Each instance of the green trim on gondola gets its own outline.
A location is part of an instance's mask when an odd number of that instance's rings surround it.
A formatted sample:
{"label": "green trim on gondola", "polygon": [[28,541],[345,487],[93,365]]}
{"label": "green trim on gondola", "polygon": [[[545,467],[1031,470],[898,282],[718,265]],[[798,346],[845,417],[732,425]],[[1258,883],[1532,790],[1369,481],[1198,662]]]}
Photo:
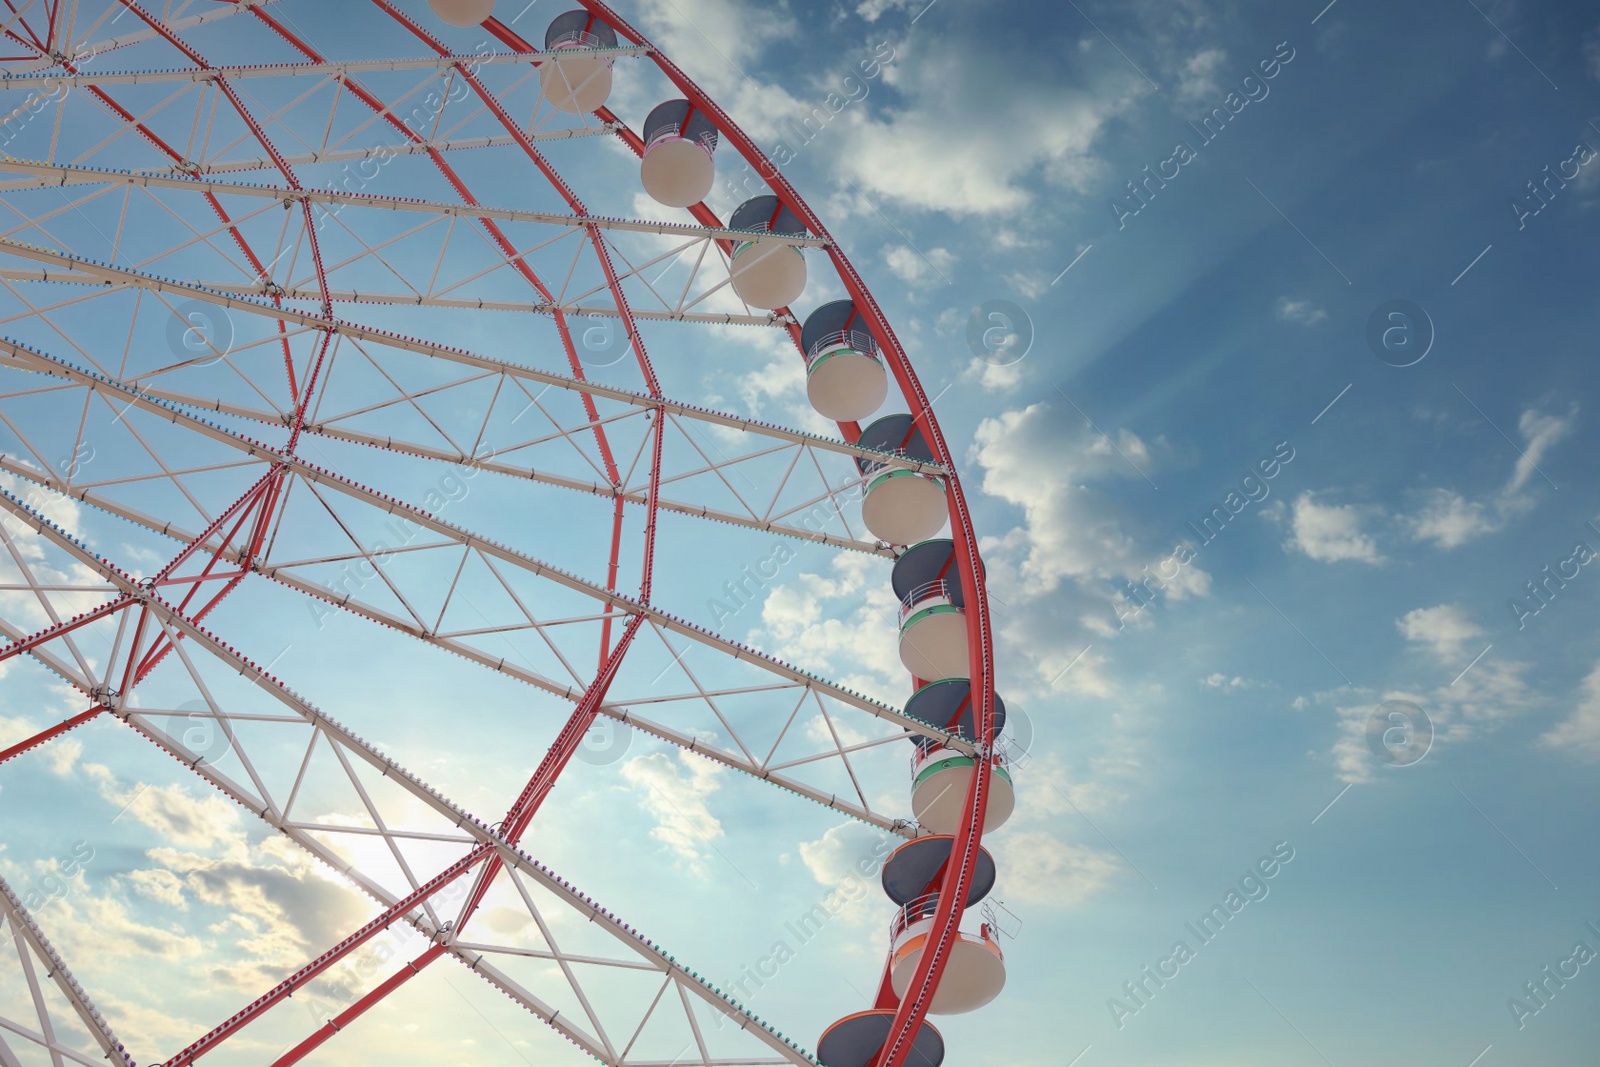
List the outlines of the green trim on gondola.
{"label": "green trim on gondola", "polygon": [[807,369],[808,376],[824,363],[836,356],[849,355],[854,355],[870,359],[876,362],[881,362],[875,353],[862,353],[848,346],[840,346],[822,353],[811,361]]}
{"label": "green trim on gondola", "polygon": [[868,484],[866,492],[869,493],[892,478],[907,476],[923,478],[939,487],[944,492],[945,488],[941,481],[935,478],[902,468],[895,468],[876,477]]}
{"label": "green trim on gondola", "polygon": [[943,604],[921,609],[908,618],[901,626],[902,635],[912,626],[926,618],[939,614],[961,614],[961,609],[952,604]]}
{"label": "green trim on gondola", "polygon": [[[913,788],[919,787],[928,778],[943,771],[960,767],[972,767],[976,765],[976,761],[971,757],[956,755],[942,758],[930,764],[917,774]],[[1014,784],[1007,770],[998,764],[993,767],[993,772],[1001,777],[1009,784]]]}

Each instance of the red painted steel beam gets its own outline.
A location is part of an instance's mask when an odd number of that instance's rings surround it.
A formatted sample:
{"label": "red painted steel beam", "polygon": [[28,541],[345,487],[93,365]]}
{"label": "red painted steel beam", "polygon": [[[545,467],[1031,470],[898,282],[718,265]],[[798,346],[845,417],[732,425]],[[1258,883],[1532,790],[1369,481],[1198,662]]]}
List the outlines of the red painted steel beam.
{"label": "red painted steel beam", "polygon": [[[24,638],[0,650],[0,663],[99,619],[109,616],[135,600],[131,594],[123,593],[105,604]],[[7,758],[4,753],[0,753],[0,762]]]}
{"label": "red painted steel beam", "polygon": [[104,709],[96,705],[39,733],[0,752],[0,765],[21,754],[77,727],[97,717]]}
{"label": "red painted steel beam", "polygon": [[[49,640],[97,618],[104,617],[137,601],[133,594],[123,593],[113,600],[89,613],[25,639],[0,652],[0,661]],[[254,498],[275,472],[269,471],[221,514],[196,538],[159,572],[153,582],[163,581],[241,508]],[[106,709],[98,704],[0,752],[1,764],[95,718]],[[135,661],[148,612],[141,610],[121,691],[126,692],[156,664],[151,662],[143,671],[136,666]],[[201,612],[200,618],[240,580],[236,578]],[[165,655],[164,649],[156,662]]]}
{"label": "red painted steel beam", "polygon": [[[588,687],[576,708],[502,822],[501,835],[512,845],[517,844],[545,798],[591,726],[633,639],[644,620],[644,615],[633,615],[602,669]],[[502,865],[497,855],[487,862],[462,910],[455,928],[457,935],[481,903],[494,877]]]}
{"label": "red painted steel beam", "polygon": [[287,1067],[298,1062],[352,1022],[371,1007],[416,975],[446,952],[444,947],[436,944],[408,963],[387,980],[376,987],[288,1052],[274,1061],[271,1067]]}
{"label": "red painted steel beam", "polygon": [[[516,844],[590,726],[644,617],[636,615],[627,625],[615,647],[606,652],[610,626],[603,626],[601,654],[606,656],[604,664],[507,817],[503,826],[508,840]],[[574,214],[588,216],[587,207],[467,65],[456,70],[521,149],[560,194]],[[663,393],[599,228],[591,223],[585,227],[652,397],[661,398]],[[645,531],[640,600],[648,604],[653,581],[653,567],[665,418],[657,415],[653,429],[653,451]],[[438,54],[450,54],[443,44],[385,0],[373,0],[374,4],[392,16]],[[457,926],[458,931],[476,910],[500,865],[496,857],[486,866]],[[613,523],[612,557],[615,561],[622,532],[620,507]],[[607,578],[615,586],[614,561]]]}
{"label": "red painted steel beam", "polygon": [[177,1067],[192,1064],[267,1010],[285,1000],[298,988],[302,987],[465,873],[492,851],[493,845],[479,844],[461,858],[333,947],[306,964],[230,1018],[166,1061],[164,1067]]}
{"label": "red painted steel beam", "polygon": [[245,492],[226,509],[156,574],[156,580],[163,580],[167,578],[193,554],[202,549],[203,543],[216,534],[225,523],[258,494],[268,481],[278,474],[277,468],[273,468],[245,490]]}
{"label": "red painted steel beam", "polygon": [[[545,300],[554,302],[554,297],[495,220],[479,217],[479,222],[510,264]],[[622,477],[593,397],[584,392],[580,400],[590,423],[605,473],[613,486],[620,488]],[[414,144],[423,139],[354,78],[343,80],[343,86]],[[261,8],[254,8],[254,15],[311,62],[325,62],[321,54]],[[572,376],[585,381],[586,375],[565,312],[557,311],[553,315]],[[437,148],[428,148],[427,155],[467,205],[478,204],[477,199]],[[622,537],[620,498],[613,525],[607,590],[615,592],[616,564]],[[389,6],[383,8],[442,56],[453,54]],[[603,663],[610,649],[611,619],[603,623],[598,658]],[[614,276],[607,274],[620,310],[627,308]],[[643,341],[637,337],[630,319],[626,327],[643,359]],[[496,113],[507,130],[520,131],[498,107]],[[598,246],[599,236],[591,226],[591,237]],[[603,261],[609,273],[609,260]],[[474,87],[481,91],[474,78]]]}

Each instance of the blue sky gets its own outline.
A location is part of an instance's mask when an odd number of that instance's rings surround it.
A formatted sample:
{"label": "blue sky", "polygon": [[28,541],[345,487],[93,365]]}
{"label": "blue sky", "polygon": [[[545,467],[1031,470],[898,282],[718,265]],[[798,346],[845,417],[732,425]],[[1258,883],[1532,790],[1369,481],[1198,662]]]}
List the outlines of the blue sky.
{"label": "blue sky", "polygon": [[[998,610],[1000,692],[1032,734],[1013,820],[992,836],[1000,897],[1018,920],[1004,995],[979,1013],[939,1019],[952,1064],[1211,1067],[1281,1064],[1574,1067],[1593,1061],[1600,965],[1586,965],[1542,1005],[1524,987],[1600,939],[1600,866],[1591,847],[1600,741],[1599,580],[1577,545],[1600,554],[1592,364],[1600,138],[1600,20],[1582,5],[1520,2],[1016,4],[871,0],[824,7],[729,0],[641,0],[620,7],[773,154],[859,268],[905,344],[960,461]],[[173,1052],[374,912],[299,852],[118,723],[103,719],[0,769],[0,874],[53,896],[38,918],[143,1063]],[[528,848],[726,990],[875,847],[875,829],[638,734],[618,760],[573,766],[538,817]],[[252,578],[211,617],[214,631],[472,812],[496,820],[558,730],[569,703],[342,613],[320,618],[294,590]],[[792,541],[793,556],[722,632],[897,707],[908,694],[893,650],[887,561]],[[448,960],[425,975],[312,1062],[571,1059],[581,1054]],[[669,396],[822,434],[792,352],[769,331],[656,323],[644,332]],[[808,1049],[829,1021],[863,1006],[878,979],[891,906],[870,886],[747,1000]],[[478,471],[438,514],[601,582],[611,505],[594,497]],[[702,627],[719,622],[712,597],[781,543],[770,534],[665,515],[654,603]],[[345,316],[562,371],[551,328],[504,313],[357,307]],[[677,219],[641,196],[632,157],[607,140],[576,138],[547,148],[596,214]],[[112,262],[120,199],[88,201],[32,234],[18,216],[63,206],[64,193],[7,192],[6,236]],[[324,438],[306,458],[415,504],[443,484],[447,466]],[[273,9],[340,57],[417,55],[417,45],[361,11],[287,0]],[[81,701],[36,662],[13,661],[0,690],[0,743],[81,710]],[[49,512],[108,559],[149,574],[177,550],[172,540],[56,497]],[[521,157],[502,146],[458,153],[483,203],[557,210],[560,202]],[[1016,362],[969,347],[968,322],[984,301],[1010,301],[1027,316],[1033,344]],[[217,61],[293,61],[284,46],[234,18],[185,36]],[[1291,856],[1209,944],[1189,931],[1274,849]],[[53,409],[17,400],[22,372],[7,369],[3,453],[63,425]],[[123,294],[71,322],[73,341],[114,361],[130,312]],[[612,106],[635,127],[667,90],[638,59],[619,59]],[[904,753],[874,748],[859,761],[873,807],[904,808]],[[312,1025],[287,1008],[218,1062],[263,1063]],[[446,200],[451,190],[424,166],[397,159],[364,191]],[[208,282],[234,268],[225,253],[188,250],[149,271]],[[67,160],[106,134],[81,94],[66,99]],[[646,695],[671,662],[658,645],[638,655],[618,698]],[[533,38],[561,7],[500,0],[496,14]],[[78,362],[59,335],[21,315],[3,333]],[[124,137],[85,165],[149,169],[152,151]],[[172,673],[152,677],[146,708],[179,708],[195,686]],[[1194,951],[1164,986],[1125,992],[1182,940]],[[745,197],[725,148],[710,204],[724,217]],[[586,462],[536,446],[514,460],[585,478]],[[53,123],[35,119],[7,153],[45,159]],[[815,254],[802,312],[843,292]],[[409,412],[388,410],[353,426],[426,438]],[[119,69],[182,63],[150,42],[115,54]],[[425,276],[438,233],[400,243],[393,256]],[[1418,362],[1368,341],[1393,324],[1427,351]],[[107,417],[95,458],[109,478],[127,443]],[[45,883],[82,841],[93,852],[59,895]],[[223,504],[259,474],[246,468],[209,475]],[[620,588],[637,587],[639,528],[628,527]],[[466,292],[503,301],[526,296],[501,273]],[[584,611],[584,598],[538,585],[552,615]],[[282,428],[216,415],[227,428],[278,444]],[[708,678],[745,685],[743,670],[700,651]],[[273,338],[257,316],[233,315],[241,345]],[[630,389],[641,385],[627,360],[591,372]],[[854,91],[844,79],[885,50],[894,56]],[[126,239],[160,245],[160,218],[144,216]],[[337,184],[340,168],[302,167],[306,186]],[[252,84],[253,102],[288,102],[289,89]],[[149,509],[194,524],[171,492]],[[1412,715],[1410,735],[1383,734],[1396,707]],[[188,388],[246,391],[196,370]],[[411,223],[383,218],[363,235],[391,238]],[[119,87],[150,108],[170,89]],[[487,440],[519,432],[498,407]],[[351,368],[341,396],[378,388]],[[5,315],[21,314],[23,283],[9,283]],[[449,371],[407,365],[412,388]],[[629,449],[643,438],[638,419],[616,424]],[[386,93],[419,79],[371,75]],[[470,52],[481,30],[443,35]],[[279,220],[252,222],[270,247]]]}

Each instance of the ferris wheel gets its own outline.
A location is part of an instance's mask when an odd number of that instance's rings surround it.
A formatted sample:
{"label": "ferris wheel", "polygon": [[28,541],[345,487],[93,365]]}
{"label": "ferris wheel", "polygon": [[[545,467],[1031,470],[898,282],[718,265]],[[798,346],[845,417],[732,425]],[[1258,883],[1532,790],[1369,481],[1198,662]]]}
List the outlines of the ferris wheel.
{"label": "ferris wheel", "polygon": [[[295,1063],[359,1045],[369,1012],[444,959],[511,1000],[521,1017],[607,1065],[938,1067],[946,1056],[933,1017],[977,1010],[1000,994],[1007,972],[988,897],[1000,873],[982,842],[1013,810],[979,544],[952,455],[908,355],[837,240],[752,140],[669,59],[606,4],[585,0],[536,29],[485,0],[328,4],[38,0],[8,4],[0,79],[0,640],[0,665],[32,664],[72,688],[72,715],[0,743],[0,782],[28,764],[108,721],[360,891],[370,917],[175,1048],[125,1048],[113,1025],[136,1009],[137,989],[99,989],[50,938],[51,915],[0,880],[0,1064]],[[620,914],[537,857],[536,819],[560,779],[599,774],[589,749],[604,730],[624,730],[713,763],[763,803],[816,803],[897,838],[881,865],[882,971],[853,977],[876,990],[817,1033],[784,1033],[693,968],[694,944],[657,944],[649,912]],[[757,649],[691,618],[720,557],[742,564],[776,540],[785,556],[864,558],[900,607],[885,618],[906,675],[899,707],[807,670],[780,647]],[[465,690],[412,730],[361,707],[344,684],[319,703],[272,673],[277,633],[350,646],[349,677],[377,647],[459,658],[492,691],[563,724],[546,752],[478,752],[522,784],[481,811],[446,796],[418,774],[487,698]],[[721,354],[777,349],[802,378],[811,422],[789,427],[741,409]],[[316,1027],[284,1006],[321,995],[334,972],[397,926],[420,933],[427,947],[371,975]],[[764,184],[717,217],[718,177],[743,164]],[[761,906],[732,886],[726,896],[683,904],[711,918]],[[345,724],[364,716],[397,742],[379,745]]]}

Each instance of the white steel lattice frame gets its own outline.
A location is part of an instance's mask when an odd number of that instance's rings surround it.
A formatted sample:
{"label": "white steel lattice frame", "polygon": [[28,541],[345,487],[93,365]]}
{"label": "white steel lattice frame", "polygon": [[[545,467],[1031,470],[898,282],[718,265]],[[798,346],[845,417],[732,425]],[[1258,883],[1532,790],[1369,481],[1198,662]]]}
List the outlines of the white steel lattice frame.
{"label": "white steel lattice frame", "polygon": [[[683,1064],[814,1063],[806,1054],[518,848],[521,838],[592,722],[601,715],[897,834],[917,829],[873,807],[857,781],[853,797],[820,791],[789,772],[814,759],[838,759],[856,781],[849,754],[919,734],[972,756],[994,747],[994,658],[976,536],[950,451],[903,348],[854,268],[795,190],[730,118],[677,67],[602,2],[577,0],[616,29],[624,43],[606,54],[652,64],[698,108],[809,229],[795,238],[730,230],[702,203],[687,224],[595,216],[540,151],[539,143],[612,136],[641,153],[640,137],[606,107],[565,128],[551,111],[519,124],[503,102],[544,60],[509,24],[484,23],[505,50],[457,54],[386,0],[373,0],[372,15],[404,26],[425,54],[384,60],[330,61],[271,12],[272,0],[171,6],[158,17],[131,0],[108,2],[92,20],[76,0],[33,0],[5,16],[0,101],[25,100],[0,122],[35,114],[40,93],[80,93],[115,129],[79,159],[57,159],[61,104],[45,161],[0,160],[0,195],[59,188],[63,206],[0,223],[0,287],[25,309],[14,317],[59,338],[59,352],[0,335],[0,421],[23,450],[0,458],[0,472],[30,486],[29,498],[0,492],[0,541],[47,625],[30,631],[0,617],[0,661],[28,654],[68,681],[86,700],[85,710],[0,753],[1,764],[103,714],[125,723],[379,902],[382,914],[165,1062],[192,1064],[397,919],[426,935],[431,947],[275,1062],[295,1063],[439,957],[458,959],[597,1060],[621,1066],[638,1035],[610,1034],[584,999],[586,1019],[565,1018],[493,962],[505,948],[462,932],[494,880],[506,877],[548,935],[528,887],[537,886],[616,937],[629,967],[662,975],[652,1013],[669,990],[696,1034]],[[969,627],[977,739],[971,742],[669,614],[652,601],[656,516],[663,511],[891,558],[894,550],[853,532],[821,532],[801,522],[799,513],[825,505],[842,518],[846,487],[830,484],[821,463],[826,457],[900,465],[945,482]],[[205,617],[244,582],[267,580],[574,703],[571,717],[502,820],[491,825],[450,801],[206,630]],[[731,242],[778,240],[821,250],[864,315],[936,456],[932,464],[859,447],[853,423],[831,439],[669,398],[657,378],[636,323],[655,320],[786,331],[798,349],[799,325],[789,312],[724,311]],[[323,438],[611,499],[611,566],[606,584],[589,581],[303,459],[299,446]],[[338,760],[403,874],[400,884],[352,866],[323,840],[330,830],[293,817],[299,778],[287,793],[254,765],[234,730],[247,721],[293,727],[307,737],[302,773],[319,745]],[[171,310],[176,299],[218,308],[268,327],[264,336],[217,356],[128,375],[129,354],[85,350],[60,321],[77,307],[114,296]],[[509,575],[536,578],[589,600],[588,614],[542,619],[518,599],[524,622],[472,631],[420,612],[384,565],[401,551],[481,564],[516,599]],[[571,373],[564,374],[361,323],[362,306],[515,312],[553,320]],[[989,760],[979,758],[928,945],[905,996],[879,995],[897,1014],[877,1067],[903,1065],[948,956],[976,863],[988,794]],[[111,412],[137,438],[147,469],[118,478],[86,479],[7,417],[7,406],[65,393]],[[716,708],[720,699],[756,691],[829,715],[824,702],[886,722],[893,734],[847,745],[834,729],[828,750],[782,761],[747,744]],[[691,691],[626,701],[607,699],[624,659],[637,641],[658,642],[679,662],[688,646],[706,647],[763,672],[760,686],[706,687],[685,667]],[[201,759],[128,696],[168,660],[190,679],[245,770],[233,777]],[[434,421],[420,403],[430,395],[482,382],[537,407],[549,428],[499,453],[480,450],[490,410],[471,441]],[[129,263],[119,219],[110,263],[76,254],[50,231],[53,218],[115,200],[171,215],[172,244]],[[176,543],[176,555],[150,578],[136,579],[45,517],[50,498],[75,499]],[[305,187],[296,168],[398,155],[426,156],[457,201]],[[459,152],[492,147],[516,148],[566,204],[563,212],[479,204],[450,161]],[[323,411],[332,366],[363,360],[378,372],[399,352],[461,376],[425,389],[402,386],[356,409]],[[106,1056],[131,1061],[11,890],[0,882],[0,914],[26,968],[41,959]],[[385,254],[419,232],[470,233],[492,256],[488,266],[443,287]],[[645,388],[635,391],[590,380],[579,357],[574,320],[600,317],[620,322]],[[303,57],[293,64],[211,65],[184,35],[240,15],[241,32],[268,33]],[[315,501],[350,542],[309,559],[274,551],[292,492]],[[693,1000],[733,1017],[765,1050],[754,1059],[714,1060],[694,1021]],[[340,507],[385,512],[427,539],[388,551],[366,543],[341,516]],[[244,713],[207,689],[207,665],[224,665],[274,701],[274,714]],[[700,702],[715,711],[731,742],[683,731],[639,709],[677,701]],[[634,595],[617,589],[624,507],[644,509],[642,583]],[[537,636],[561,663],[550,675],[495,655],[480,638],[515,632]],[[168,278],[153,270],[165,256],[203,247],[235,266],[243,278]],[[472,109],[414,130],[397,112],[441,80]],[[223,364],[239,378],[247,398],[186,392],[166,381],[196,363]],[[564,624],[604,622],[593,674],[568,661],[552,636]],[[314,579],[315,566],[357,560],[400,608]],[[505,460],[505,453],[561,441],[586,460],[592,478]],[[409,825],[363,786],[358,767],[371,767],[427,811],[428,824]],[[132,172],[84,161],[121,139],[154,151],[165,164]],[[416,225],[373,244],[339,216],[342,211],[414,217]],[[397,287],[376,291],[330,286],[329,275],[355,261],[381,266]],[[365,417],[394,411],[422,415],[438,440],[363,430]],[[301,137],[288,112],[323,91],[333,100],[319,144]],[[451,295],[502,267],[521,278],[521,300]],[[460,850],[443,871],[412,871],[399,845],[424,840]],[[261,78],[302,79],[311,87],[268,113],[246,86]],[[161,44],[173,69],[101,69],[101,56]],[[74,632],[115,621],[113,652],[99,668],[75,643]],[[206,452],[174,461],[149,428],[163,423],[205,442]],[[128,492],[146,483],[181,497],[193,515],[148,512]],[[221,506],[194,487],[209,477],[244,474],[250,485]],[[254,378],[239,354],[281,350],[284,383]],[[385,104],[360,78],[414,72],[417,85]],[[357,249],[347,260],[325,263],[320,232],[330,220]],[[57,1048],[36,989],[41,1032],[1,1023],[60,1058],[91,1062]],[[647,275],[665,262],[690,265],[681,291],[661,293]],[[43,575],[28,540],[69,562],[74,580]],[[784,468],[759,494],[735,487],[762,460]],[[617,237],[635,232],[672,242],[652,256],[631,255]],[[137,114],[118,98],[138,85],[171,89]],[[257,440],[206,419],[204,411],[257,423],[272,440]],[[548,278],[529,262],[556,249],[571,256],[564,277]],[[609,435],[643,424],[637,456],[615,455]],[[696,480],[710,475],[737,504],[696,502]],[[472,886],[447,924],[437,895],[456,882]],[[364,107],[369,118],[333,140],[335,110]],[[669,444],[698,456],[698,466],[669,473],[662,456]],[[749,447],[730,457],[704,433],[737,431]],[[379,151],[355,143],[362,132],[387,128],[400,141]],[[581,418],[540,402],[550,388],[577,400]],[[276,248],[259,247],[271,209],[284,211]],[[493,91],[480,70],[522,69],[520,79]],[[192,101],[195,115],[180,150],[172,116]],[[69,618],[59,610],[64,596],[98,601]],[[551,953],[581,999],[585,995],[551,936]],[[270,184],[245,184],[237,176],[266,170]],[[501,132],[468,135],[481,119]]]}

